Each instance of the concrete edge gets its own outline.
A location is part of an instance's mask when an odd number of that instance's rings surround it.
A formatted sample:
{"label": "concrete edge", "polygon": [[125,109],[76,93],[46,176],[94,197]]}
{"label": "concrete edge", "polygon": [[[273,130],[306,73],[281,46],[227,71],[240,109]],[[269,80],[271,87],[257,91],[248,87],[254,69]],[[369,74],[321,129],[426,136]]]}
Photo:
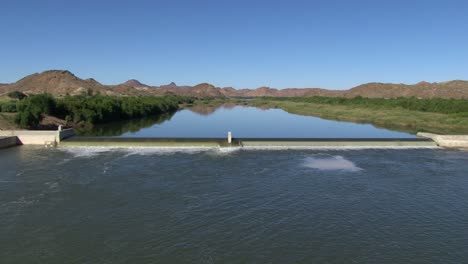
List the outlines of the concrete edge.
{"label": "concrete edge", "polygon": [[68,147],[119,147],[123,148],[140,147],[207,147],[230,148],[234,147],[259,148],[434,148],[438,146],[434,141],[427,139],[369,139],[319,139],[315,138],[307,139],[270,139],[266,138],[260,139],[257,138],[233,139],[230,144],[226,139],[216,138],[126,138],[87,137],[86,137],[76,137],[61,142],[59,146]]}
{"label": "concrete edge", "polygon": [[18,144],[18,140],[16,136],[12,136],[14,137],[0,137],[0,149],[2,149],[17,146]]}
{"label": "concrete edge", "polygon": [[424,138],[432,139],[438,146],[446,148],[468,149],[468,135],[441,135],[432,133],[420,132],[416,134],[418,135],[417,136]]}

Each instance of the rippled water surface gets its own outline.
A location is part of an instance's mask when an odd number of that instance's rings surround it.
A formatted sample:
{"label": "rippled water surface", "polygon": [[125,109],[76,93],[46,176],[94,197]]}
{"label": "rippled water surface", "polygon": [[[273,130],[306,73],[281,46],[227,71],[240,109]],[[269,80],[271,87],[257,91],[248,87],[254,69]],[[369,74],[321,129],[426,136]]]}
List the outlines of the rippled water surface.
{"label": "rippled water surface", "polygon": [[109,149],[53,149],[18,147],[0,151],[0,263],[466,263],[468,259],[468,152],[446,150],[247,150],[229,151],[192,149],[183,151],[146,149],[113,150]]}

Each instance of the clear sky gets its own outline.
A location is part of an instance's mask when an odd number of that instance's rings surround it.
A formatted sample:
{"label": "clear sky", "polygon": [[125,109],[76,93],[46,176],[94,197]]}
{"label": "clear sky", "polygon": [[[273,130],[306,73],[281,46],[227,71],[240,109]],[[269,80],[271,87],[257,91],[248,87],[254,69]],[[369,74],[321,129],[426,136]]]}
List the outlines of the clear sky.
{"label": "clear sky", "polygon": [[334,89],[346,89],[362,83],[376,81],[381,82],[414,83],[424,80],[429,82],[468,78],[468,1],[442,0],[311,0],[307,1],[287,0],[282,1],[238,0],[147,1],[139,0],[124,1],[86,0],[2,0],[0,7],[0,82],[13,82],[28,74],[50,69],[68,69],[81,78],[94,78],[105,84],[117,84],[133,78],[152,85],[166,84],[173,81],[179,84],[193,85],[205,81],[221,87],[254,88],[265,85],[277,88],[296,87],[318,87]]}

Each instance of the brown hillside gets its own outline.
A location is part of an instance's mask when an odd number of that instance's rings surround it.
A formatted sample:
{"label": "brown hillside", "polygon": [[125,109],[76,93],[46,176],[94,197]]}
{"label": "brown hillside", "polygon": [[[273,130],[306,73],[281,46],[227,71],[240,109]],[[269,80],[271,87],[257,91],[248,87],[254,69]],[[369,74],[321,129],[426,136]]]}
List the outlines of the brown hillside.
{"label": "brown hillside", "polygon": [[195,86],[190,89],[190,95],[198,97],[221,97],[225,96],[221,93],[220,89],[210,84],[206,83],[202,83]]}
{"label": "brown hillside", "polygon": [[240,91],[235,89],[231,87],[223,87],[225,88],[221,88],[220,91],[223,95],[223,96],[228,97],[238,97],[240,95]]}
{"label": "brown hillside", "polygon": [[435,83],[421,82],[415,85],[397,84],[375,83],[370,83],[358,86],[349,90],[344,93],[346,97],[353,97],[360,96],[374,98],[385,98],[408,97],[414,96],[420,98],[468,98],[468,81],[451,81],[449,82]]}
{"label": "brown hillside", "polygon": [[93,79],[84,80],[77,77],[68,71],[51,70],[41,73],[32,74],[22,79],[15,83],[5,86],[6,92],[15,91],[20,91],[29,94],[34,94],[46,92],[59,96],[69,94],[71,95],[80,94],[90,89],[96,92],[103,92],[106,86],[104,86]]}
{"label": "brown hillside", "polygon": [[171,94],[184,96],[203,97],[224,97],[223,93],[222,93],[220,88],[216,88],[216,87],[210,84],[206,83],[199,84],[193,87],[189,86],[178,86],[174,83],[167,85],[163,85],[154,89],[154,93],[159,94]]}
{"label": "brown hillside", "polygon": [[178,86],[176,83],[172,82],[171,83],[166,85],[162,85],[158,88],[166,89],[170,89],[185,88],[190,88],[190,86]]}
{"label": "brown hillside", "polygon": [[130,79],[132,80],[129,80],[121,84],[121,85],[133,87],[138,88],[142,88],[146,87],[148,88],[151,86],[142,83],[137,80],[133,79]]}
{"label": "brown hillside", "polygon": [[144,84],[136,80],[130,80],[122,84],[116,85],[104,85],[93,79],[82,80],[70,72],[61,70],[52,70],[30,75],[12,84],[0,84],[0,95],[13,91],[21,91],[27,94],[34,94],[46,92],[53,94],[57,96],[62,96],[67,94],[74,95],[85,93],[91,90],[95,93],[120,96],[125,95],[160,95],[169,94],[199,97],[257,97],[261,96],[282,97],[325,96],[337,96],[354,97],[358,96],[376,98],[383,98],[406,97],[412,96],[420,98],[468,98],[468,81],[457,80],[453,81],[436,83],[421,82],[414,85],[383,83],[369,83],[358,86],[348,90],[329,90],[317,88],[300,88],[278,89],[267,87],[261,87],[257,89],[245,89],[237,90],[231,87],[219,88],[207,83],[203,83],[195,86],[179,86],[174,83],[157,87]]}

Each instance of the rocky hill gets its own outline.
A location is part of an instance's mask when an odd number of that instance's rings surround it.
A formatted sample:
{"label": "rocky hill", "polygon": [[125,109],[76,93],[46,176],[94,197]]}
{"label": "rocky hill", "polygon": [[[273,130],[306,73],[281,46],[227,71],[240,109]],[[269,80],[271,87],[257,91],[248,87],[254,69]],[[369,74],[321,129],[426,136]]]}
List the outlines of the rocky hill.
{"label": "rocky hill", "polygon": [[81,79],[68,71],[60,70],[52,70],[30,75],[12,84],[0,84],[0,95],[13,91],[19,91],[29,94],[34,94],[46,92],[59,96],[63,96],[67,94],[76,95],[86,93],[96,93],[121,96],[130,95],[164,95],[169,94],[199,97],[258,97],[262,96],[283,97],[294,97],[311,96],[354,97],[359,96],[377,98],[384,98],[407,97],[412,96],[422,98],[468,98],[468,81],[457,80],[453,81],[436,83],[421,82],[414,85],[383,83],[367,83],[348,90],[331,90],[316,88],[300,88],[278,89],[267,87],[262,87],[255,89],[242,89],[238,90],[231,87],[219,88],[208,83],[204,83],[193,86],[179,86],[174,83],[158,86],[150,86],[133,79],[119,85],[104,85],[93,79]]}
{"label": "rocky hill", "polygon": [[133,87],[138,88],[148,88],[151,86],[142,83],[137,80],[133,79],[127,81],[126,82],[121,84],[121,85]]}
{"label": "rocky hill", "polygon": [[0,95],[4,93],[5,93],[6,87],[7,86],[10,84],[0,83]]}
{"label": "rocky hill", "polygon": [[77,77],[68,71],[59,71],[53,70],[40,73],[32,74],[12,84],[2,87],[7,91],[20,91],[29,94],[33,94],[47,92],[56,95],[60,95],[71,94],[69,95],[80,94],[92,90],[96,92],[104,92],[106,87],[93,79],[88,79],[84,80]]}
{"label": "rocky hill", "polygon": [[412,96],[422,98],[468,98],[468,81],[454,81],[435,83],[421,82],[414,85],[382,83],[370,83],[358,86],[345,92],[345,97],[352,97],[359,96],[377,98],[411,97]]}

